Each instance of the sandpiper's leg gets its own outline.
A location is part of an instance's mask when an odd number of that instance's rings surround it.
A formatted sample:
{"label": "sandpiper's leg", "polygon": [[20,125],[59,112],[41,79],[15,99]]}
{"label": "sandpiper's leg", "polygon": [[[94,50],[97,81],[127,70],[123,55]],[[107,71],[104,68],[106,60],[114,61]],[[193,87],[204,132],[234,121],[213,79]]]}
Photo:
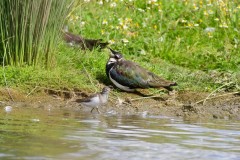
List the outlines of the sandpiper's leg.
{"label": "sandpiper's leg", "polygon": [[96,108],[99,114],[101,113],[98,108],[98,105]]}
{"label": "sandpiper's leg", "polygon": [[92,114],[92,112],[95,108],[96,107],[92,108],[91,112]]}

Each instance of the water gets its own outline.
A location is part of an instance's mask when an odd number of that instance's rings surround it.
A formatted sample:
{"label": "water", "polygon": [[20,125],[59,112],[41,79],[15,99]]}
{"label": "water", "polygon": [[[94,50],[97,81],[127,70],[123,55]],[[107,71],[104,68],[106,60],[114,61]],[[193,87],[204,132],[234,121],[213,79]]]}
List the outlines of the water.
{"label": "water", "polygon": [[50,110],[27,108],[14,108],[13,106],[11,111],[7,112],[1,106],[0,119],[0,159],[16,159],[39,160],[60,159],[103,160],[121,160],[125,159],[132,160],[140,160],[144,159],[149,160],[186,160],[190,159],[203,160],[215,159],[220,160],[240,160],[240,121],[233,121],[219,120],[208,122],[194,122],[184,121],[180,119],[157,116],[137,115],[129,115],[125,116],[110,114],[110,113],[99,115],[86,112],[63,110]]}

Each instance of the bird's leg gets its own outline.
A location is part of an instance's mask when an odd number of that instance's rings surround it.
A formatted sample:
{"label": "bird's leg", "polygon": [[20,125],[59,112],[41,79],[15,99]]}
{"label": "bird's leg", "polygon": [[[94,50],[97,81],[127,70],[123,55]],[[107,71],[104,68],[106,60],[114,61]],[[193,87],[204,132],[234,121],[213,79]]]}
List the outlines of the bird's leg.
{"label": "bird's leg", "polygon": [[98,108],[98,105],[96,108],[99,114],[101,113]]}
{"label": "bird's leg", "polygon": [[95,108],[96,107],[92,108],[91,112],[92,114],[92,112]]}

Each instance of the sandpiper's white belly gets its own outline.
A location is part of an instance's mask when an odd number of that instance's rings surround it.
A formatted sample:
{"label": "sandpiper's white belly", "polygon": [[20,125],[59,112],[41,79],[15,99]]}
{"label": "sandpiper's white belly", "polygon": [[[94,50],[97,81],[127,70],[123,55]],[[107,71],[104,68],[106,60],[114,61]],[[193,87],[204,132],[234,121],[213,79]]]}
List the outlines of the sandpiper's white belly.
{"label": "sandpiper's white belly", "polygon": [[107,103],[108,99],[108,94],[104,94],[99,96],[101,104],[103,104]]}
{"label": "sandpiper's white belly", "polygon": [[82,102],[83,105],[90,107],[95,107],[99,105],[100,105],[100,101],[98,95],[97,97],[93,97],[89,102]]}

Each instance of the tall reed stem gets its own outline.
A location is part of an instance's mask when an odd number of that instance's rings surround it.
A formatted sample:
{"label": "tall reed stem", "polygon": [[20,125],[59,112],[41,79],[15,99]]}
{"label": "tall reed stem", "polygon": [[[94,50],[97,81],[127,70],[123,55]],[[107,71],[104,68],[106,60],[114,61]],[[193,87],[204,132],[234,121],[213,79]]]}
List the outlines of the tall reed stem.
{"label": "tall reed stem", "polygon": [[63,25],[65,19],[71,8],[72,0],[1,0],[0,3],[0,60],[5,62],[5,64],[10,65],[20,66],[27,65],[39,65],[50,66],[54,64],[55,51],[59,36],[60,31]]}

